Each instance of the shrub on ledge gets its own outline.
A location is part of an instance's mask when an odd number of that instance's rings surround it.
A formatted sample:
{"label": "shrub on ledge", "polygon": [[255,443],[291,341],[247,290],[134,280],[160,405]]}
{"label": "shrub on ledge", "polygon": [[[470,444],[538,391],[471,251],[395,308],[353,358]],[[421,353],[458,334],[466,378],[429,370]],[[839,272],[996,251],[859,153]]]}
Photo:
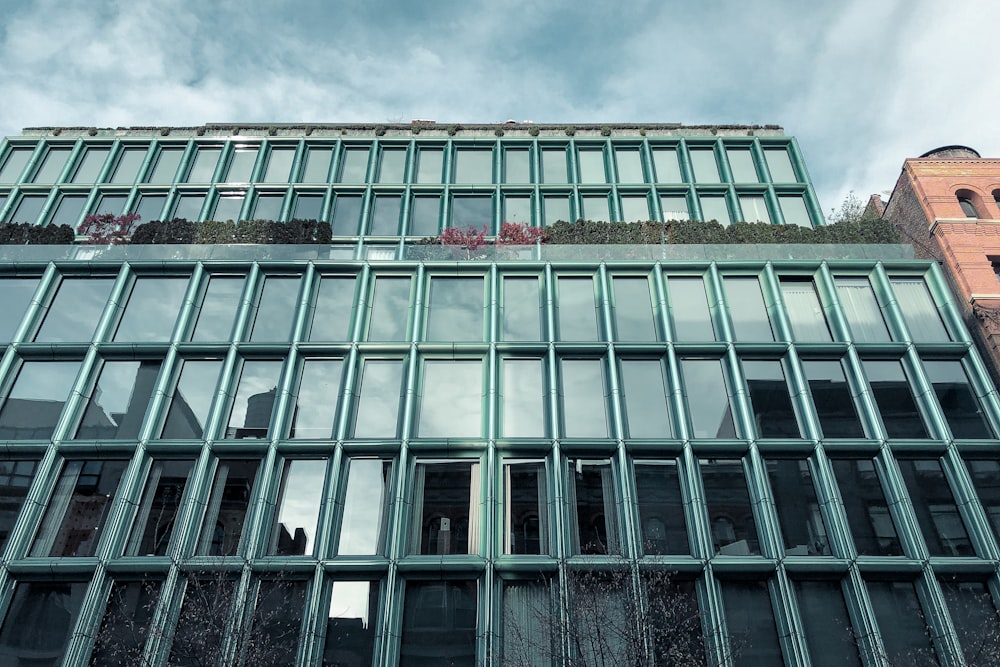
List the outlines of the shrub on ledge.
{"label": "shrub on ledge", "polygon": [[238,224],[231,221],[210,221],[195,223],[179,218],[167,221],[155,221],[143,224],[136,228],[131,240],[131,244],[175,244],[179,243],[202,244],[330,244],[332,233],[329,223],[312,220],[293,220],[286,222],[267,220],[257,220],[243,221]]}
{"label": "shrub on ledge", "polygon": [[73,228],[65,224],[56,226],[40,226],[27,223],[5,223],[0,225],[0,245],[68,245],[74,243],[75,235]]}

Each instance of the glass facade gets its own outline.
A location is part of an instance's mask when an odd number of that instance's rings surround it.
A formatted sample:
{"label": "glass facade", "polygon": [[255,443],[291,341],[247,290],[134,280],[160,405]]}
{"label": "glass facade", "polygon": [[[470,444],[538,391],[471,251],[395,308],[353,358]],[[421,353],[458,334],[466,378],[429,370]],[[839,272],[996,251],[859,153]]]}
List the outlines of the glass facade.
{"label": "glass facade", "polygon": [[[424,262],[282,257],[219,261],[186,256],[150,262],[126,247],[124,261],[27,260],[0,265],[0,298],[7,307],[0,346],[0,664],[50,654],[49,664],[111,664],[122,653],[185,665],[207,640],[227,652],[266,650],[270,664],[500,666],[502,654],[551,655],[529,649],[567,629],[541,622],[530,610],[558,605],[573,571],[611,571],[624,565],[674,573],[683,596],[684,623],[657,615],[671,637],[684,626],[686,651],[716,665],[880,665],[880,657],[913,650],[958,665],[968,637],[996,608],[1000,505],[996,392],[951,303],[935,301],[946,287],[928,262],[896,259],[534,260]],[[619,211],[619,188],[708,187],[737,210],[739,187],[806,190],[794,145],[756,138],[687,140],[562,137],[459,145],[459,139],[351,139],[218,142],[150,139],[142,162],[111,141],[100,170],[73,152],[68,180],[84,166],[99,180],[126,167],[132,182],[156,183],[172,198],[175,175],[190,180],[318,184],[340,196],[357,197],[353,237],[386,187],[398,189],[400,226],[413,214],[407,189],[426,188],[440,216],[455,215],[454,197],[479,197],[478,184],[521,188],[536,216],[551,192],[580,209],[583,194],[599,194]],[[0,187],[20,188],[42,154],[22,155],[13,139],[0,152]],[[612,604],[626,593],[588,590],[571,599],[575,619],[591,598]],[[914,326],[932,314],[939,319],[920,335]]]}

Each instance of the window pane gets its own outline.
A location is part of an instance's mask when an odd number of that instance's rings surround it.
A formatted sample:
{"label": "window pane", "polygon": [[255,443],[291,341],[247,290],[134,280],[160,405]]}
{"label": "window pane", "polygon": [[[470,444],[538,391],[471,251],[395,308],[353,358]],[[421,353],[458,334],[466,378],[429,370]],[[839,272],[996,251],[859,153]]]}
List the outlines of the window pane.
{"label": "window pane", "polygon": [[795,459],[768,459],[766,464],[775,506],[784,539],[786,555],[830,555],[829,541],[821,514],[810,468],[807,460]]}
{"label": "window pane", "polygon": [[548,510],[546,486],[545,463],[538,461],[522,462],[504,464],[505,486],[504,518],[506,531],[504,553],[515,554],[541,554],[548,553],[548,527],[547,516]]}
{"label": "window pane", "polygon": [[975,665],[979,659],[991,660],[997,655],[998,641],[996,630],[1000,621],[1000,617],[987,585],[981,582],[968,582],[955,581],[940,583],[966,659],[970,665]]}
{"label": "window pane", "polygon": [[38,462],[34,460],[25,460],[14,459],[10,460],[0,460],[0,556],[2,554],[20,511],[23,506],[37,469]]}
{"label": "window pane", "polygon": [[780,282],[783,299],[795,340],[808,342],[832,340],[821,303],[812,280],[806,279],[783,278]]}
{"label": "window pane", "polygon": [[162,556],[166,554],[175,529],[175,521],[178,516],[194,463],[189,460],[158,460],[153,463],[143,495],[132,538],[126,553],[133,556],[155,555]]}
{"label": "window pane", "polygon": [[735,339],[741,341],[773,341],[774,337],[759,281],[756,277],[727,277],[723,279],[729,313],[732,320]]}
{"label": "window pane", "polygon": [[268,553],[287,556],[302,555],[312,555],[315,541],[327,463],[326,458],[317,460],[298,460],[286,461],[283,471],[276,521],[272,534]]}
{"label": "window pane", "polygon": [[677,151],[673,148],[658,148],[652,150],[653,159],[656,172],[656,182],[663,183],[679,183],[683,182],[677,159]]}
{"label": "window pane", "polygon": [[182,194],[178,196],[173,218],[174,217],[194,221],[201,221],[201,212],[205,198],[205,194]]}
{"label": "window pane", "polygon": [[929,437],[922,420],[911,389],[900,361],[864,360],[863,366],[887,434],[891,438],[925,438]]}
{"label": "window pane", "polygon": [[249,147],[247,148],[237,148],[233,153],[227,174],[221,179],[226,182],[247,183],[252,180],[253,172],[258,153],[258,147]]}
{"label": "window pane", "polygon": [[338,181],[342,183],[365,183],[369,156],[369,146],[362,147],[351,147],[346,149],[343,154],[340,169],[340,173]]}
{"label": "window pane", "polygon": [[140,342],[169,340],[186,292],[189,280],[187,277],[179,278],[140,278],[136,280],[119,325],[114,337],[114,341]]}
{"label": "window pane", "polygon": [[718,359],[682,359],[681,364],[685,401],[689,415],[689,427],[694,438],[734,438],[736,434],[729,398],[722,366]]}
{"label": "window pane", "polygon": [[925,342],[946,341],[950,340],[939,313],[925,283],[922,278],[892,278],[891,283],[912,340],[919,342]]}
{"label": "window pane", "polygon": [[294,207],[292,213],[292,219],[305,220],[320,220],[322,217],[322,209],[324,196],[321,194],[295,194]]}
{"label": "window pane", "polygon": [[122,475],[128,465],[128,461],[85,461],[75,460],[66,462],[50,501],[30,553],[34,557],[85,557],[95,555],[107,515]]}
{"label": "window pane", "polygon": [[406,157],[406,149],[395,149],[383,148],[379,165],[378,182],[385,183],[400,184],[404,182],[404,173]]}
{"label": "window pane", "polygon": [[375,281],[372,297],[367,340],[372,341],[406,341],[407,323],[406,314],[409,306],[410,284],[410,278],[378,276]]}
{"label": "window pane", "polygon": [[343,509],[337,553],[341,555],[376,555],[384,552],[387,519],[392,501],[390,485],[392,481],[392,463],[386,460],[370,458],[351,458],[347,465],[347,486],[343,501]]}
{"label": "window pane", "polygon": [[864,438],[864,432],[860,422],[854,400],[840,361],[826,360],[802,360],[802,365],[812,396],[813,402],[824,436],[830,438]]}
{"label": "window pane", "polygon": [[855,342],[881,342],[890,340],[888,332],[877,301],[867,278],[837,278],[836,283],[837,293]]}
{"label": "window pane", "polygon": [[270,341],[289,341],[295,324],[295,312],[297,307],[300,277],[286,277],[268,276],[265,280],[249,339],[251,342]]}
{"label": "window pane", "polygon": [[703,279],[699,277],[673,277],[667,277],[667,282],[670,299],[670,311],[674,326],[676,341],[715,341],[715,334]]}
{"label": "window pane", "polygon": [[542,339],[541,330],[541,307],[539,281],[534,277],[523,278],[506,276],[502,280],[503,291],[502,316],[503,321],[502,340],[507,341],[537,341]]}
{"label": "window pane", "polygon": [[456,153],[455,177],[454,183],[493,183],[492,168],[492,150],[470,149],[458,149]]}
{"label": "window pane", "polygon": [[803,196],[799,195],[779,195],[778,199],[782,214],[784,218],[785,224],[793,224],[804,227],[812,227],[811,219]]}
{"label": "window pane", "polygon": [[542,182],[550,184],[554,183],[561,184],[565,184],[569,182],[567,176],[567,167],[566,150],[563,146],[559,148],[542,148],[541,158],[543,175]]}
{"label": "window pane", "polygon": [[411,219],[408,234],[415,236],[433,236],[439,234],[440,212],[440,195],[433,196],[414,196],[411,205]]}
{"label": "window pane", "polygon": [[183,362],[181,374],[174,392],[161,437],[169,439],[200,439],[204,432],[223,362],[217,360],[195,361],[188,360]]}
{"label": "window pane", "polygon": [[267,166],[263,178],[263,182],[272,183],[288,183],[290,179],[290,170],[295,153],[295,148],[274,148],[269,153]]}
{"label": "window pane", "polygon": [[247,360],[243,365],[235,398],[231,410],[225,437],[239,439],[268,437],[274,403],[283,361],[269,361]]}
{"label": "window pane", "polygon": [[580,149],[578,155],[580,178],[580,183],[608,183],[605,168],[604,153],[602,149],[597,148],[595,149]]}
{"label": "window pane", "polygon": [[480,437],[483,428],[482,417],[483,390],[482,385],[483,366],[480,360],[459,361],[441,360],[424,360],[422,391],[420,401],[420,411],[416,435],[423,438],[437,437],[441,438]]}
{"label": "window pane", "polygon": [[160,220],[167,199],[166,195],[162,195],[140,194],[135,210],[140,217],[141,222]]}
{"label": "window pane", "polygon": [[46,195],[23,195],[9,218],[8,222],[15,223],[22,223],[37,224],[42,209],[47,197]]}
{"label": "window pane", "polygon": [[162,148],[154,161],[152,171],[147,179],[147,183],[166,185],[174,182],[177,170],[184,152],[184,148]]}
{"label": "window pane", "polygon": [[0,183],[17,183],[34,150],[33,148],[12,148],[7,152],[7,157],[0,167]]}
{"label": "window pane", "polygon": [[756,170],[751,152],[749,148],[728,148],[727,154],[734,183],[755,183],[759,182]]}
{"label": "window pane", "polygon": [[643,553],[649,555],[676,554],[690,554],[684,519],[684,508],[681,492],[678,465],[673,461],[659,463],[635,463],[635,478]]}
{"label": "window pane", "polygon": [[923,366],[954,437],[959,438],[994,438],[981,405],[975,395],[960,361],[934,360],[924,360]]}
{"label": "window pane", "polygon": [[[95,214],[110,214],[116,216],[123,214],[128,197],[124,194],[102,194],[99,199]],[[200,203],[197,209],[193,212],[191,218],[200,213]],[[188,201],[189,197],[183,196],[182,203]],[[199,201],[203,201],[205,196],[199,195]]]}
{"label": "window pane", "polygon": [[356,280],[354,276],[322,276],[320,282],[309,340],[314,341],[348,341],[351,337],[351,329]]}
{"label": "window pane", "polygon": [[641,183],[645,180],[643,174],[640,150],[637,146],[636,148],[616,148],[615,153],[617,164],[619,183]]}
{"label": "window pane", "polygon": [[548,582],[503,580],[502,617],[503,628],[502,647],[502,664],[523,667],[551,667],[555,656],[559,655],[558,643],[553,636],[558,627],[553,622],[553,592]]}
{"label": "window pane", "polygon": [[84,154],[80,161],[75,173],[70,182],[82,184],[92,184],[96,182],[103,166],[110,152],[108,148],[89,147],[84,150]]}
{"label": "window pane", "polygon": [[379,581],[338,581],[333,583],[333,589],[326,628],[322,667],[371,667],[373,660],[378,610],[381,610]]}
{"label": "window pane", "polygon": [[936,459],[926,460],[915,460],[903,459],[898,461],[916,516],[917,520],[931,556],[976,556],[940,462]]}
{"label": "window pane", "polygon": [[614,292],[614,313],[617,326],[618,341],[652,341],[657,339],[651,304],[649,282],[644,278],[633,278],[615,277],[612,281]]}
{"label": "window pane", "polygon": [[443,151],[440,149],[431,149],[423,147],[419,147],[418,154],[417,183],[426,183],[437,184],[442,182],[443,160]]}
{"label": "window pane", "polygon": [[305,164],[300,182],[307,183],[327,183],[333,151],[332,147],[325,147],[307,146],[305,157]]}
{"label": "window pane", "polygon": [[450,667],[474,667],[476,663],[477,597],[476,581],[424,581],[412,580],[406,582],[402,634],[400,641],[399,667],[423,667],[446,664]]}
{"label": "window pane", "polygon": [[95,640],[95,645],[89,664],[105,667],[126,667],[144,663],[143,653],[160,594],[161,582],[153,580],[128,582],[116,581],[112,585],[105,614]]}
{"label": "window pane", "polygon": [[707,221],[716,221],[725,226],[731,224],[732,220],[725,197],[721,195],[716,196],[706,195],[700,195],[699,197],[702,210],[702,220]]}
{"label": "window pane", "polygon": [[805,627],[806,639],[812,664],[818,667],[861,667],[857,648],[858,640],[853,631],[840,583],[835,581],[794,581],[801,618]]}
{"label": "window pane", "polygon": [[591,277],[557,277],[558,295],[557,310],[560,340],[589,341],[599,341],[597,312],[595,301],[594,282]]}
{"label": "window pane", "polygon": [[890,664],[937,664],[929,629],[925,621],[913,583],[904,581],[892,581],[878,582],[868,581],[867,587],[882,639]]}
{"label": "window pane", "polygon": [[338,236],[350,236],[357,235],[362,209],[362,197],[358,196],[338,194],[334,201],[333,219],[332,223],[333,235]]}
{"label": "window pane", "polygon": [[0,412],[0,439],[14,440],[49,439],[58,423],[64,405],[78,373],[80,365],[79,361],[26,361],[22,365]]}
{"label": "window pane", "polygon": [[397,436],[397,424],[401,394],[402,362],[397,360],[364,360],[359,394],[356,402],[353,435],[357,438],[393,438]]}
{"label": "window pane", "polygon": [[771,220],[764,196],[760,195],[740,195],[739,200],[743,215],[741,220],[749,222],[762,222],[770,224]]}
{"label": "window pane", "polygon": [[993,460],[969,460],[967,462],[978,497],[983,506],[996,538],[1000,541],[1000,462]]}
{"label": "window pane", "polygon": [[583,195],[582,200],[583,208],[582,217],[588,220],[606,222],[610,221],[610,211],[608,197],[607,195]]}
{"label": "window pane", "polygon": [[492,198],[488,196],[455,196],[452,201],[452,220],[450,226],[460,229],[470,227],[478,230],[484,227],[491,233],[493,216],[492,205]]}
{"label": "window pane", "polygon": [[689,156],[694,177],[696,183],[719,183],[721,180],[713,149],[709,148],[693,148],[689,150]]}
{"label": "window pane", "polygon": [[796,438],[801,437],[781,362],[777,360],[744,360],[742,364],[752,409],[756,432],[760,438]]}
{"label": "window pane", "polygon": [[453,278],[431,277],[426,341],[482,341],[484,333],[484,309],[483,280],[479,278]]}
{"label": "window pane", "polygon": [[411,545],[411,553],[444,555],[449,554],[468,554],[477,552],[479,535],[477,510],[480,502],[478,464],[473,462],[452,461],[447,463],[417,463],[414,487],[414,521]]}
{"label": "window pane", "polygon": [[644,221],[651,220],[653,216],[650,213],[647,198],[643,195],[627,196],[623,195],[621,198],[622,212],[622,220],[628,222]]}
{"label": "window pane", "polygon": [[503,221],[527,225],[531,225],[532,219],[532,200],[530,196],[518,196],[504,195],[504,201]]}
{"label": "window pane", "polygon": [[573,553],[584,554],[616,554],[620,552],[617,528],[617,504],[612,464],[607,460],[590,461],[569,459],[567,463],[568,479],[572,504],[575,510],[573,517],[576,521],[575,530],[571,537],[573,541]]}
{"label": "window pane", "polygon": [[160,361],[107,361],[104,365],[90,397],[82,420],[76,434],[79,439],[137,439],[151,397],[153,393],[160,368]]}
{"label": "window pane", "polygon": [[337,416],[341,398],[340,387],[344,363],[342,359],[307,359],[303,364],[301,380],[296,399],[296,405],[289,437],[303,439],[332,439],[336,437]]}
{"label": "window pane", "polygon": [[502,429],[502,437],[545,437],[546,433],[544,380],[542,359],[504,359],[502,363],[503,374],[502,401],[503,424]]}
{"label": "window pane", "polygon": [[779,183],[792,183],[798,180],[796,176],[787,150],[782,147],[777,148],[765,148],[764,153],[771,176],[772,182]]}
{"label": "window pane", "polygon": [[260,581],[251,624],[236,641],[247,651],[248,658],[245,664],[254,662],[275,665],[295,665],[299,644],[305,600],[309,582],[304,580],[277,579]]}
{"label": "window pane", "polygon": [[397,195],[377,195],[374,199],[369,233],[373,235],[389,236],[399,234],[400,217],[402,204],[402,197]]}
{"label": "window pane", "polygon": [[[738,650],[734,650],[734,667],[757,667],[782,664],[782,656],[766,581],[723,581],[721,585],[725,604],[725,611],[727,626],[738,635],[730,641],[735,641]],[[751,638],[740,645],[741,636]]]}
{"label": "window pane", "polygon": [[873,460],[836,460],[830,461],[837,480],[845,510],[857,550],[860,555],[879,555],[894,556],[903,555],[894,524],[889,512],[885,495],[879,480]]}
{"label": "window pane", "polygon": [[543,198],[543,204],[544,224],[551,225],[559,221],[572,221],[570,206],[569,197],[565,195],[545,195]]}
{"label": "window pane", "polygon": [[604,438],[609,437],[605,384],[603,362],[598,359],[565,359],[561,361],[562,380],[561,405],[563,413],[563,432],[565,437],[593,437]]}
{"label": "window pane", "polygon": [[201,305],[192,339],[196,341],[228,341],[231,336],[233,323],[243,290],[245,277],[239,276],[212,276]]}
{"label": "window pane", "polygon": [[50,148],[42,159],[41,165],[32,180],[33,183],[55,183],[61,174],[71,152],[71,148]]}
{"label": "window pane", "polygon": [[60,582],[47,583],[37,582],[21,582],[16,584],[12,600],[4,622],[0,630],[0,658],[9,665],[22,664],[22,656],[32,661],[32,656],[53,656],[47,663],[52,664],[64,656],[88,586],[87,582]]}
{"label": "window pane", "polygon": [[669,403],[667,398],[663,365],[659,359],[645,359],[631,360],[623,359],[620,363],[625,403],[626,418],[629,438],[669,438],[673,436]]}
{"label": "window pane", "polygon": [[186,182],[191,183],[206,183],[211,182],[220,156],[221,150],[217,148],[211,148],[199,147],[196,152],[193,164],[187,177]]}
{"label": "window pane", "polygon": [[254,202],[253,211],[250,215],[250,219],[263,220],[277,220],[280,218],[284,195],[282,194],[259,194]]}
{"label": "window pane", "polygon": [[699,461],[705,494],[705,501],[712,533],[713,546],[717,554],[738,556],[759,555],[760,550],[747,483],[742,462],[738,459],[713,459]]}
{"label": "window pane", "polygon": [[218,463],[199,543],[198,555],[227,556],[235,555],[240,544],[246,513],[251,505],[252,493],[259,465],[258,460],[223,460]]}
{"label": "window pane", "polygon": [[224,649],[228,623],[218,621],[220,615],[228,619],[239,582],[222,572],[203,572],[198,574],[190,573],[185,575],[186,584],[180,613],[170,646],[169,663],[172,667],[197,667],[219,664]]}
{"label": "window pane", "polygon": [[71,226],[75,229],[80,221],[83,210],[87,200],[87,196],[78,196],[68,195],[60,198],[55,211],[49,221],[49,226],[56,226],[64,224]]}
{"label": "window pane", "polygon": [[507,148],[504,153],[505,157],[505,177],[504,182],[509,183],[527,184],[531,182],[530,173],[530,154],[528,148],[520,149]]}
{"label": "window pane", "polygon": [[38,284],[38,278],[1,278],[0,283],[0,312],[5,313],[5,317],[0,320],[0,344],[11,341],[27,309],[31,302]]}

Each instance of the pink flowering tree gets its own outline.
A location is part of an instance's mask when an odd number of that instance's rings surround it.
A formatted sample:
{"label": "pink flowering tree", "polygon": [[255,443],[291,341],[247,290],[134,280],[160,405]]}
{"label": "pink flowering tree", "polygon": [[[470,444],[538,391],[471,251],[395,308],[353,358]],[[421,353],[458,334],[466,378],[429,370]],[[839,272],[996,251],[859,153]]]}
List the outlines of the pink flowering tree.
{"label": "pink flowering tree", "polygon": [[83,243],[93,245],[118,245],[128,243],[136,224],[141,218],[137,213],[130,213],[117,216],[111,213],[86,215],[83,223],[77,229],[77,233],[89,237]]}

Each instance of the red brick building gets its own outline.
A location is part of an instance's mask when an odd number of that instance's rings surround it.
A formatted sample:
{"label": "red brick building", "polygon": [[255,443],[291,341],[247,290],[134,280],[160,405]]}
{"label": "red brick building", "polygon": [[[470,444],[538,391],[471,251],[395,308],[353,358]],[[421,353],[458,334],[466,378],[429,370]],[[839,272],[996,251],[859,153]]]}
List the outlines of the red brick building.
{"label": "red brick building", "polygon": [[[898,226],[904,241],[912,243],[919,257],[937,259],[948,278],[971,331],[978,335],[983,351],[993,362],[992,374],[1000,376],[1000,239],[1000,158],[983,158],[973,149],[962,146],[946,146],[905,161],[901,173],[881,216]],[[879,201],[869,202],[869,211],[878,213]]]}

